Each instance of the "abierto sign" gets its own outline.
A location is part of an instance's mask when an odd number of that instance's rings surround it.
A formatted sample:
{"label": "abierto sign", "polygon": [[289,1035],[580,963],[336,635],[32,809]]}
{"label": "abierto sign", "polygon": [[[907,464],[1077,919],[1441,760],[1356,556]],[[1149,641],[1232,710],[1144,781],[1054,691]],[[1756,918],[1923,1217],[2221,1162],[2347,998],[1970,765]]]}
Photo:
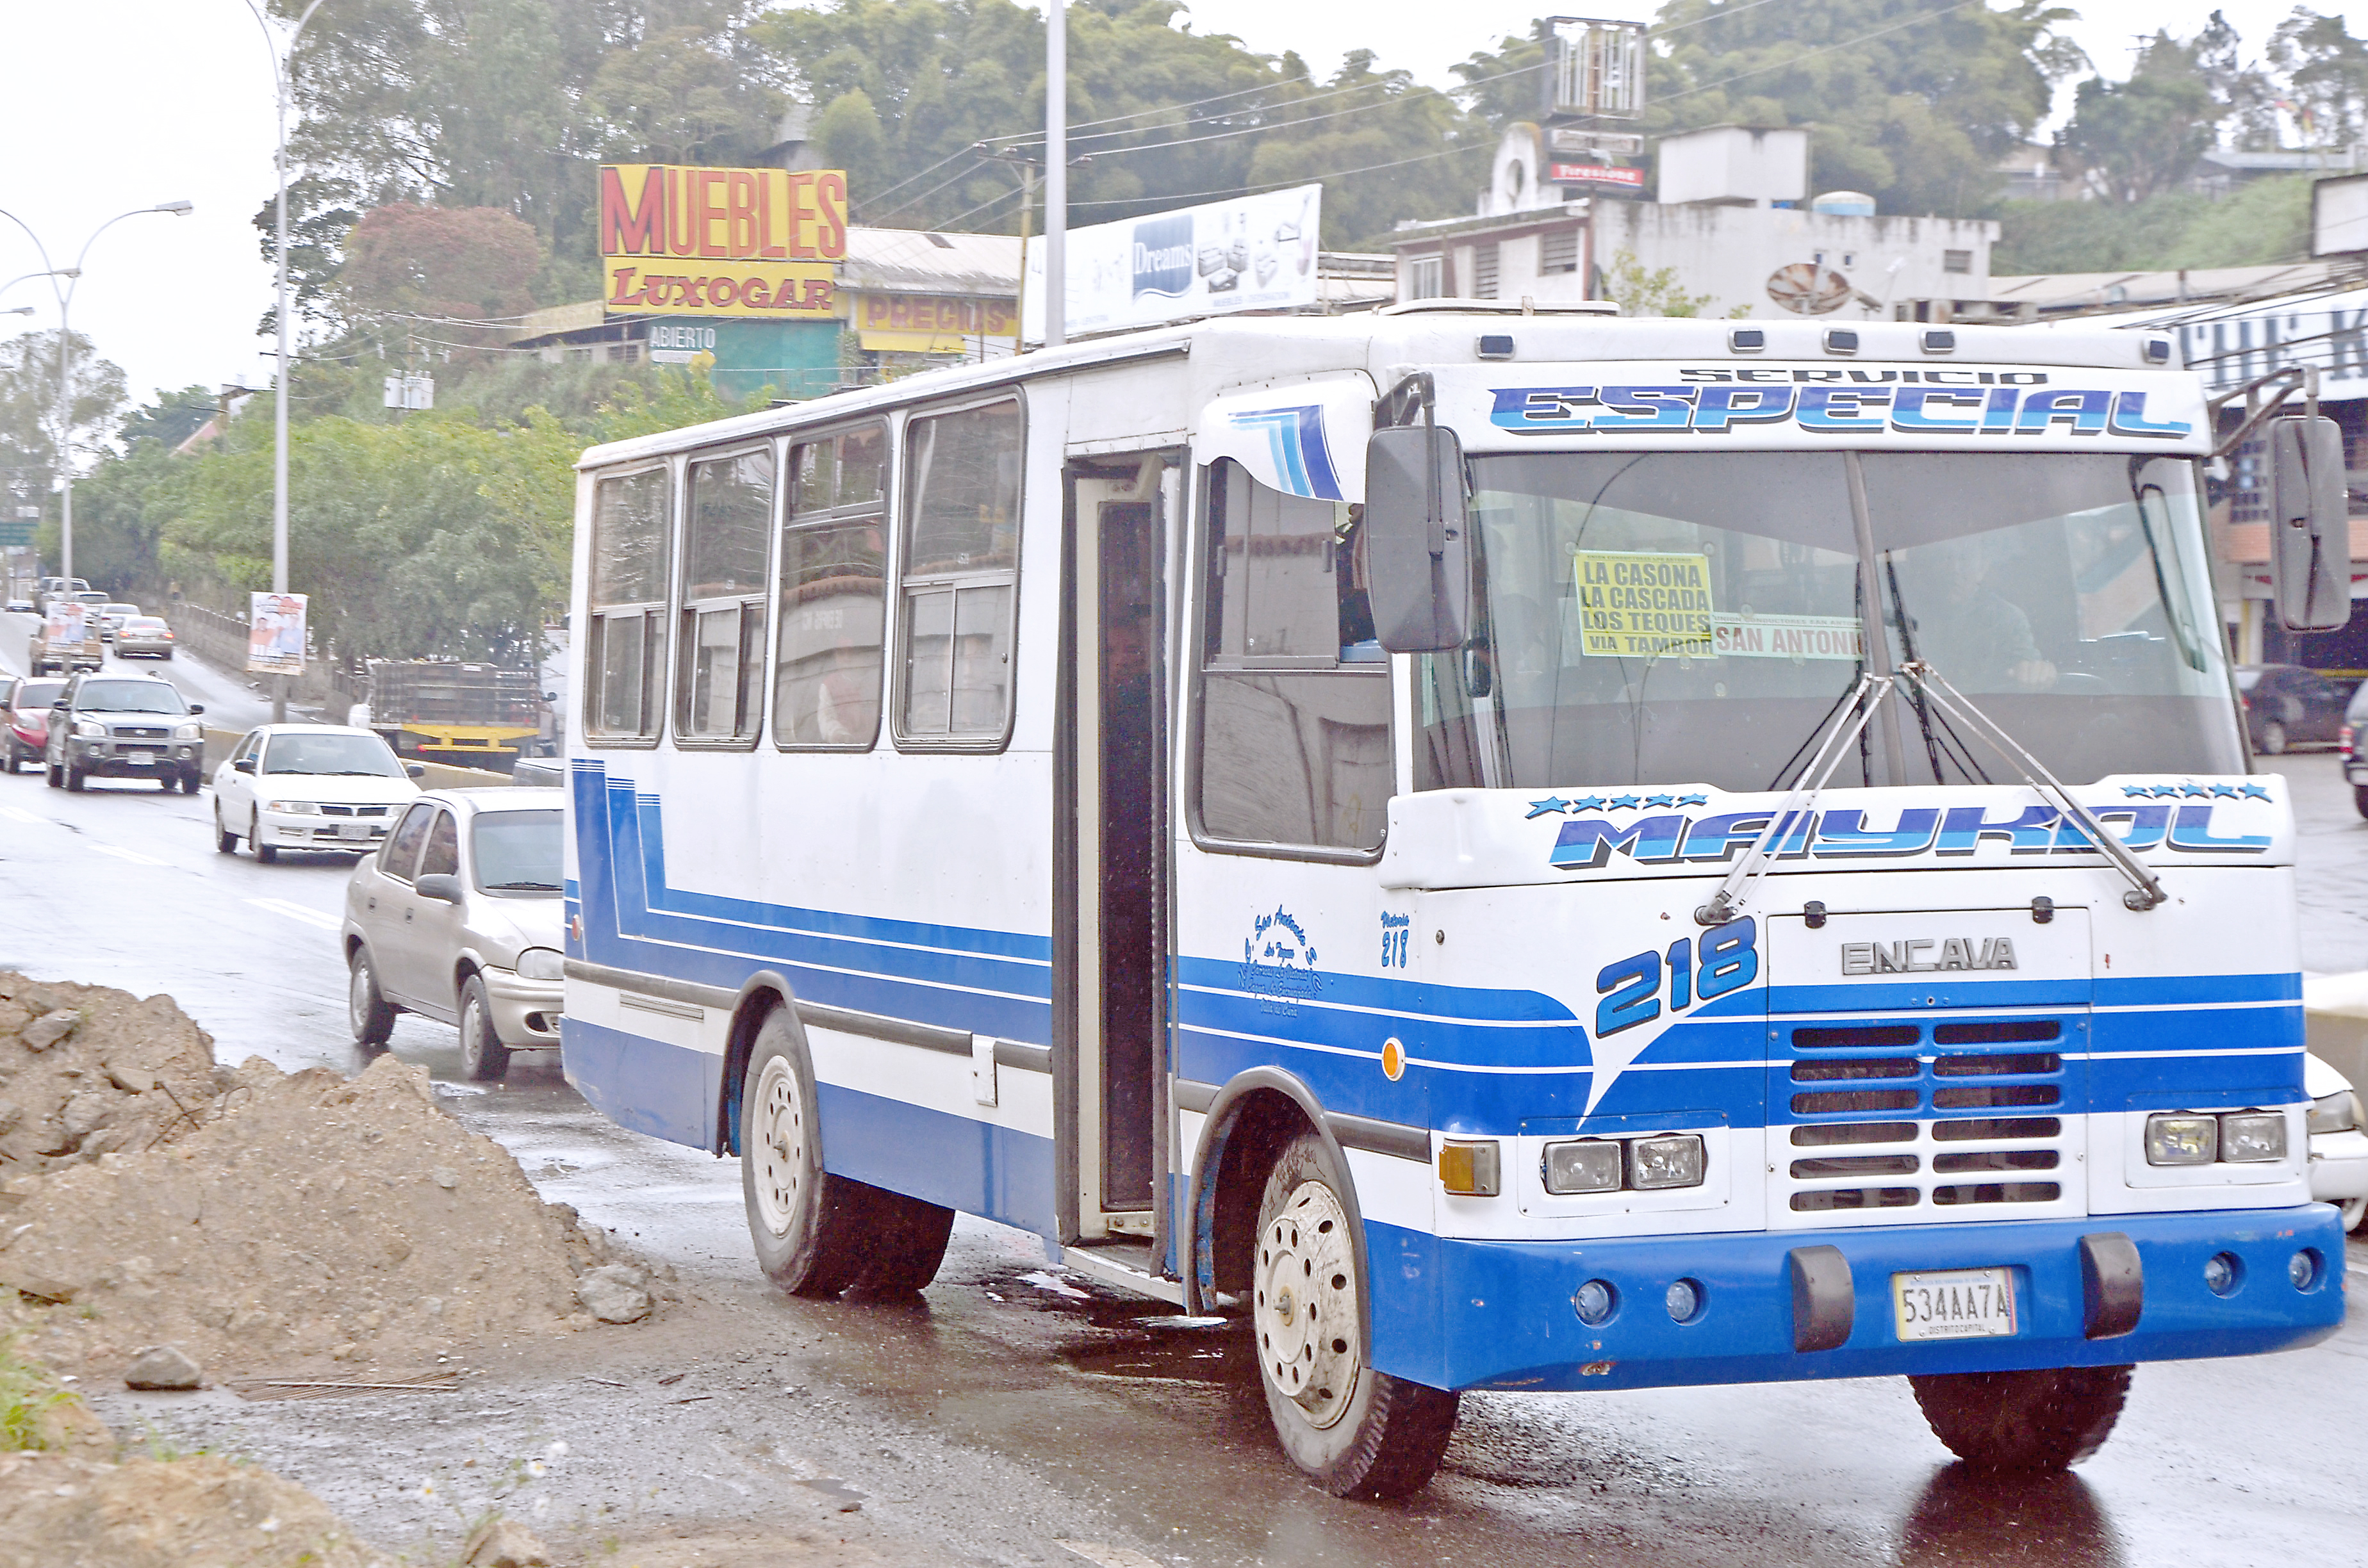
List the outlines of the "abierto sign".
{"label": "abierto sign", "polygon": [[[1317,256],[1321,186],[1313,184],[1113,223],[1068,231],[1064,328],[1071,335],[1124,330],[1206,315],[1252,310],[1281,310],[1313,305],[1318,298]],[[1022,290],[1022,336],[1031,342],[1042,339],[1044,247],[1031,244]]]}
{"label": "abierto sign", "polygon": [[769,318],[831,316],[838,312],[834,264],[845,256],[848,219],[846,178],[842,171],[624,165],[601,167],[598,236],[606,278],[604,302],[611,313],[670,313]]}

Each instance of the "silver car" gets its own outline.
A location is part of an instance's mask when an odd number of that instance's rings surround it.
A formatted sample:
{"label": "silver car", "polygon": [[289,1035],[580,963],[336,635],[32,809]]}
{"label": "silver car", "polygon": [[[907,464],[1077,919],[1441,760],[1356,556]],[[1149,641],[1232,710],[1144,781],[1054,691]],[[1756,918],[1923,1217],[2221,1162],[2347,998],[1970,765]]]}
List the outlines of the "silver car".
{"label": "silver car", "polygon": [[378,851],[359,864],[348,885],[342,937],[349,969],[349,1017],[355,1040],[367,1052],[385,1049],[396,1013],[410,1010],[458,1027],[466,1075],[479,1081],[501,1080],[516,1050],[558,1048],[563,991],[563,790],[497,787],[431,791],[415,801]]}

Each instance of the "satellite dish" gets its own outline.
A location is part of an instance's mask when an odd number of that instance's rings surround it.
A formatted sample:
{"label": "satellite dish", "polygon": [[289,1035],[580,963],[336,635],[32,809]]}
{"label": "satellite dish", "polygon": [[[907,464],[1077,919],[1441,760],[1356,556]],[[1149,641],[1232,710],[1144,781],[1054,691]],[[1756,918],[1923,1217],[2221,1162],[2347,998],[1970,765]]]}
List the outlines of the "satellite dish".
{"label": "satellite dish", "polygon": [[1837,269],[1811,263],[1793,263],[1779,268],[1768,279],[1765,290],[1770,299],[1784,310],[1802,314],[1824,314],[1839,309],[1851,300],[1856,290],[1848,277]]}

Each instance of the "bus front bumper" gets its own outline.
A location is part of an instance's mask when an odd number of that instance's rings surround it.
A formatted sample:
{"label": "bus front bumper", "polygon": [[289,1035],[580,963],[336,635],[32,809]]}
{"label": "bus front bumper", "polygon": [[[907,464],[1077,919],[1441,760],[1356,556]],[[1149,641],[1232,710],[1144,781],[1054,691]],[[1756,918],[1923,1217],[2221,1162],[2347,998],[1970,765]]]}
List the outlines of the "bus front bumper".
{"label": "bus front bumper", "polygon": [[[2305,1346],[2330,1335],[2344,1318],[2345,1242],[2336,1209],[2317,1203],[2289,1209],[1560,1242],[1465,1241],[1368,1223],[1369,1274],[1379,1282],[1372,1359],[1381,1369],[1438,1387],[1569,1391],[2048,1368],[2253,1354]],[[2011,1336],[1903,1342],[1895,1324],[1893,1274],[2003,1267],[2011,1272],[2017,1322]],[[1574,1297],[1588,1280],[1610,1285],[1616,1307],[1597,1327],[1579,1320]],[[2140,1263],[2137,1296],[2123,1275],[2100,1282],[2097,1260],[2128,1257],[2124,1238]],[[2208,1284],[2206,1263],[2224,1253],[2236,1260],[2226,1295]],[[1689,1283],[1696,1310],[1685,1323],[1670,1316],[1671,1286]],[[2297,1253],[2310,1256],[2312,1278],[2298,1289],[2289,1270]],[[2135,1327],[2092,1338],[2091,1328],[2112,1328],[2135,1312]],[[1799,1348],[1822,1325],[1831,1348]]]}

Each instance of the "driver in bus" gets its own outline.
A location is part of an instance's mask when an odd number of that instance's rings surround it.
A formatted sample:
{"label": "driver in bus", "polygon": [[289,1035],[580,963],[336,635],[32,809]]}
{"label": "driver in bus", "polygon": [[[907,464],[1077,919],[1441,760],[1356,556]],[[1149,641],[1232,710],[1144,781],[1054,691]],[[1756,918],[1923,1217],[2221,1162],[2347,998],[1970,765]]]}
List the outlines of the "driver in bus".
{"label": "driver in bus", "polygon": [[1991,565],[1979,540],[1963,537],[1915,552],[1915,611],[1907,619],[1914,656],[1929,662],[1948,683],[1965,692],[2032,692],[2051,690],[2057,679],[2057,668],[2041,654],[2025,611],[1990,585]]}

